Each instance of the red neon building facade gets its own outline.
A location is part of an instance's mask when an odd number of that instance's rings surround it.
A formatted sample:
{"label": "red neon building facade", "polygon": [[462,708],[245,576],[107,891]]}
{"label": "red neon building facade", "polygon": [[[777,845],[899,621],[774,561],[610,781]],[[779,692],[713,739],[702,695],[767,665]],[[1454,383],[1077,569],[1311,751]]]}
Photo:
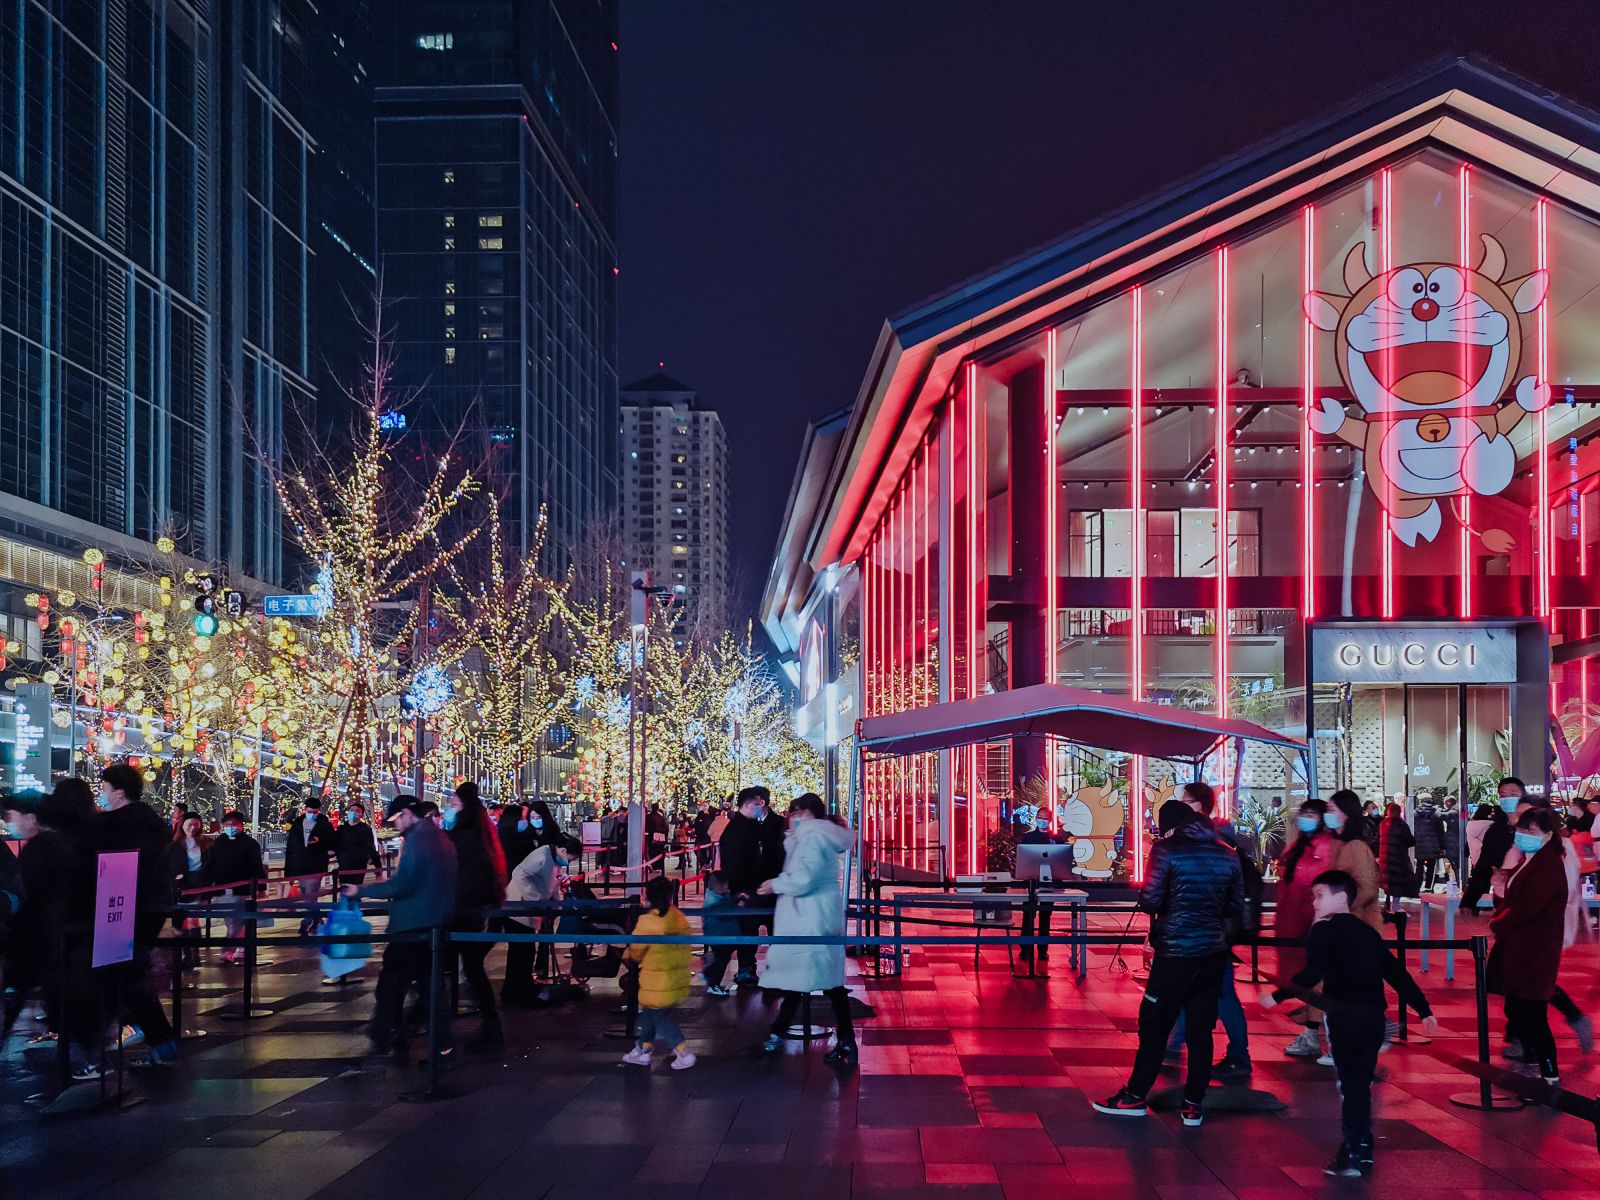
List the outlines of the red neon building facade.
{"label": "red neon building facade", "polygon": [[[1121,247],[1090,231],[895,322],[813,507],[790,514],[830,595],[768,592],[767,626],[781,643],[787,623],[824,620],[833,632],[838,685],[867,716],[1049,680],[1247,719],[1308,738],[1317,748],[1314,780],[1293,773],[1277,755],[1228,746],[1203,771],[1244,825],[1267,828],[1302,795],[1351,785],[1373,800],[1435,792],[1476,800],[1506,771],[1558,787],[1565,754],[1595,727],[1589,647],[1600,588],[1589,576],[1600,512],[1600,185],[1570,171],[1570,144],[1600,146],[1600,134],[1582,120],[1540,132],[1549,163],[1529,163],[1525,93],[1512,81],[1458,63],[1316,133],[1281,143],[1119,221],[1131,236]],[[1010,834],[1037,811],[1078,837],[1078,869],[1088,880],[1136,877],[1156,809],[1190,773],[1177,765],[1021,740],[865,767],[859,815],[872,859],[902,870],[959,876],[1002,866]],[[805,720],[837,760],[848,752],[848,723]]]}

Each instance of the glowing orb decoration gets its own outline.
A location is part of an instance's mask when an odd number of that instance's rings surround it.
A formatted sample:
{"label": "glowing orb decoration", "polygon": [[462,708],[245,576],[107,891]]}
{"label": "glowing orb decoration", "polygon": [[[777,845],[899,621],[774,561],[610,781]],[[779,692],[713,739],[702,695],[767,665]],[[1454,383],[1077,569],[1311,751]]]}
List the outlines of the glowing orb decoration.
{"label": "glowing orb decoration", "polygon": [[432,716],[443,710],[453,697],[453,686],[444,669],[437,664],[430,664],[418,671],[404,699],[409,708],[426,716]]}

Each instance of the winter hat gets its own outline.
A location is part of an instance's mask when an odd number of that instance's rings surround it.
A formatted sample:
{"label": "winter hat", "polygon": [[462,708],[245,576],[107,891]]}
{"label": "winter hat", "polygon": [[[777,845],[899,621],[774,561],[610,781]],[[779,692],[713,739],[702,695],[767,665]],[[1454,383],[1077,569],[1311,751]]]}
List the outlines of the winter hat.
{"label": "winter hat", "polygon": [[1158,831],[1165,836],[1199,819],[1199,815],[1185,803],[1168,800],[1158,811]]}

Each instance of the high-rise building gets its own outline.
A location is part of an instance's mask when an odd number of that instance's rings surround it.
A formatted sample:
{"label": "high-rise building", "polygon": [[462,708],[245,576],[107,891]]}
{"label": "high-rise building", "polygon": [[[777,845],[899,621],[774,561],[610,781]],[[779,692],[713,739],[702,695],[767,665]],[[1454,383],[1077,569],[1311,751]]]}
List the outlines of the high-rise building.
{"label": "high-rise building", "polygon": [[378,210],[386,326],[393,340],[395,391],[418,396],[404,416],[419,457],[456,437],[465,456],[487,453],[490,484],[501,496],[512,539],[525,546],[541,505],[549,507],[548,567],[563,566],[571,549],[615,503],[616,370],[615,237],[617,18],[612,0],[504,0],[467,3],[402,0],[385,17],[390,34],[377,93]]}
{"label": "high-rise building", "polygon": [[[354,307],[370,307],[374,274],[370,89],[359,49],[365,27],[366,1],[244,0],[222,5],[191,0],[104,0],[90,4],[16,4],[0,9],[0,55],[7,83],[0,91],[0,429],[0,579],[49,588],[52,554],[72,560],[89,544],[140,558],[162,534],[191,556],[265,581],[283,571],[283,538],[264,458],[282,451],[286,407],[317,405],[359,338]],[[19,612],[0,584],[0,610]]]}
{"label": "high-rise building", "polygon": [[679,629],[690,629],[698,616],[724,617],[729,589],[728,506],[728,460],[726,434],[718,414],[700,403],[696,391],[659,372],[622,388],[620,451],[623,543],[629,568],[650,571],[655,585],[670,587],[679,603]]}
{"label": "high-rise building", "polygon": [[0,563],[4,578],[38,587],[50,546],[70,554],[87,544],[147,543],[166,532],[188,553],[209,559],[219,546],[216,441],[219,432],[216,256],[215,31],[205,18],[210,5],[106,0],[99,4],[10,4],[0,10],[0,61],[5,63],[0,101],[0,515],[9,563]]}
{"label": "high-rise building", "polygon": [[372,88],[366,58],[370,39],[367,0],[318,5],[311,0],[243,0],[214,9],[219,26],[220,217],[219,294],[223,398],[221,510],[223,554],[233,571],[273,580],[285,573],[284,532],[267,459],[311,448],[292,444],[302,424],[340,432],[351,416],[343,395],[363,383],[365,331],[375,325],[376,273]]}

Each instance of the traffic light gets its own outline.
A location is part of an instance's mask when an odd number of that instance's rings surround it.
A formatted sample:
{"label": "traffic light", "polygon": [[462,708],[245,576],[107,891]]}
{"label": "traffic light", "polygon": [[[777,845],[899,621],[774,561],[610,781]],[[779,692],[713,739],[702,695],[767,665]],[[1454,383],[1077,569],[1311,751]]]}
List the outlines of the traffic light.
{"label": "traffic light", "polygon": [[197,636],[208,637],[215,635],[219,627],[215,594],[217,586],[215,578],[208,574],[201,574],[193,577],[193,584],[196,590],[193,602],[194,616],[192,626]]}
{"label": "traffic light", "polygon": [[203,593],[196,596],[194,603],[193,629],[197,636],[210,637],[218,633],[219,623],[216,614],[216,602],[214,596]]}

